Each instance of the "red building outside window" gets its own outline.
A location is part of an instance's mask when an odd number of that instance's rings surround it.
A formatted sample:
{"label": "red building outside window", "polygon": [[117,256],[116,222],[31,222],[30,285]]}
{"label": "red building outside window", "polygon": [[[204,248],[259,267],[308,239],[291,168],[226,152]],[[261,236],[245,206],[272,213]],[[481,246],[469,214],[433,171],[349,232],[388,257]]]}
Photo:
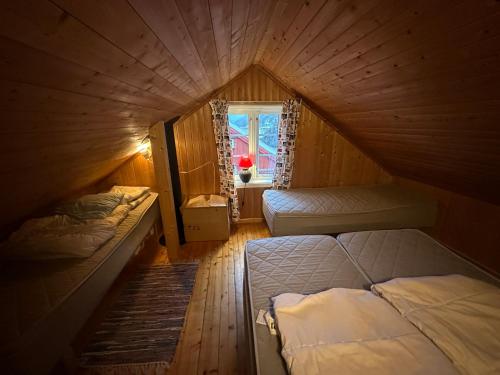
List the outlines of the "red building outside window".
{"label": "red building outside window", "polygon": [[252,180],[254,183],[265,182],[270,182],[273,176],[276,160],[276,153],[278,138],[278,130],[281,108],[281,106],[271,105],[230,105],[228,114],[230,131],[230,136],[233,154],[233,164],[236,176],[238,171],[238,161],[242,155],[248,155],[253,162],[252,173],[254,177]]}

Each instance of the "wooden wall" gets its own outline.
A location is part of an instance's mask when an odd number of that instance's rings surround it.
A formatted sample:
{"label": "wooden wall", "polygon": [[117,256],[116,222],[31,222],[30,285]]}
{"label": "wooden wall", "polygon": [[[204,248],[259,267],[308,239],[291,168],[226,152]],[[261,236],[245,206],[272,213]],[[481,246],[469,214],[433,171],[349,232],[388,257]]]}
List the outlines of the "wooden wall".
{"label": "wooden wall", "polygon": [[133,186],[146,186],[151,187],[152,191],[157,191],[156,180],[154,168],[153,159],[146,159],[141,153],[137,153],[122,164],[114,171],[97,184],[99,192],[110,188],[114,185]]}
{"label": "wooden wall", "polygon": [[337,131],[327,122],[307,106],[302,106],[297,134],[295,168],[291,187],[316,187],[362,185],[391,182],[391,176],[378,165],[364,154]]}
{"label": "wooden wall", "polygon": [[[293,187],[312,187],[369,184],[390,182],[391,178],[384,170],[350,143],[329,124],[306,105],[302,105],[297,136],[296,167],[292,183]],[[182,117],[174,126],[174,131],[180,172],[193,172],[181,175],[182,190],[184,195],[210,194],[218,193],[218,171],[213,172],[217,162],[217,158],[213,132],[210,105],[207,103],[198,109]],[[291,92],[258,66],[252,66],[248,71],[241,75],[217,92],[214,96],[232,101],[280,101],[294,96]],[[262,217],[261,206],[262,188],[247,188],[245,195],[245,207],[242,208],[241,217],[246,218]],[[242,187],[238,192],[240,199],[244,196]]]}
{"label": "wooden wall", "polygon": [[271,2],[264,0],[249,2],[229,2],[113,0],[107,1],[41,0],[0,1],[0,178],[3,183],[0,189],[2,212],[0,219],[0,233],[10,231],[20,220],[37,212],[53,202],[87,188],[109,174],[133,154],[153,123],[180,115],[196,104],[202,103],[204,97],[250,66],[267,23]]}
{"label": "wooden wall", "polygon": [[439,241],[491,271],[500,276],[500,233],[499,229],[500,217],[500,206],[489,203],[412,180],[397,177],[393,180],[396,184],[431,195],[439,202],[439,215],[436,225],[427,232]]}
{"label": "wooden wall", "polygon": [[[174,126],[175,140],[183,194],[190,195],[219,193],[219,183],[217,165],[217,158],[210,107],[207,101],[204,105],[182,117]],[[257,67],[253,66],[247,71],[233,80],[226,86],[216,92],[213,96],[233,101],[280,101],[291,97],[290,93],[267,76]]]}

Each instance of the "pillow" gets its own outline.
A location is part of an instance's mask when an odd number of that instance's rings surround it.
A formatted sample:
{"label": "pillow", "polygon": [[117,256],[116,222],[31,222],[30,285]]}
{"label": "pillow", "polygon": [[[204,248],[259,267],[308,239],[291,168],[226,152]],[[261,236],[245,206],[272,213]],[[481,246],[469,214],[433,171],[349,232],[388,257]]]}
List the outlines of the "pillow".
{"label": "pillow", "polygon": [[86,195],[76,200],[62,204],[55,209],[55,213],[58,214],[67,215],[80,220],[97,219],[106,217],[119,205],[123,198],[124,194],[115,192],[105,193]]}
{"label": "pillow", "polygon": [[110,192],[113,193],[120,193],[124,195],[123,198],[122,202],[123,204],[127,204],[137,199],[150,191],[149,187],[122,186],[120,186],[116,185],[111,188]]}
{"label": "pillow", "polygon": [[9,238],[0,248],[0,252],[4,258],[19,260],[38,260],[72,258],[83,258],[91,256],[94,252],[115,235],[116,231],[114,225],[103,221],[99,223],[83,223],[70,218],[59,215],[38,219],[33,219],[23,224],[19,230],[12,234]]}
{"label": "pillow", "polygon": [[465,374],[500,374],[500,338],[498,334],[500,330],[500,289],[490,284],[460,275],[443,276],[404,278],[397,278],[384,283],[373,285],[372,289],[393,305],[401,314],[418,328],[438,346],[451,360],[460,371]]}

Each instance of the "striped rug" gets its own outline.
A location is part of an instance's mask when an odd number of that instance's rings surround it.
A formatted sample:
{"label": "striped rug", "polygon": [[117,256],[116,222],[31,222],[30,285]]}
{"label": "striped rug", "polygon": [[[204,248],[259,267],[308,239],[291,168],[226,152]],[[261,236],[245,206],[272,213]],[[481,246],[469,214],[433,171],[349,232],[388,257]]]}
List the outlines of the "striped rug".
{"label": "striped rug", "polygon": [[169,366],[173,359],[176,347],[183,324],[186,311],[192,291],[198,265],[194,263],[152,266],[146,269],[140,269],[132,280],[130,280],[108,312],[106,317],[92,337],[90,344],[84,350],[80,358],[80,366],[87,369],[87,373],[120,374],[124,373],[145,374],[163,373]]}

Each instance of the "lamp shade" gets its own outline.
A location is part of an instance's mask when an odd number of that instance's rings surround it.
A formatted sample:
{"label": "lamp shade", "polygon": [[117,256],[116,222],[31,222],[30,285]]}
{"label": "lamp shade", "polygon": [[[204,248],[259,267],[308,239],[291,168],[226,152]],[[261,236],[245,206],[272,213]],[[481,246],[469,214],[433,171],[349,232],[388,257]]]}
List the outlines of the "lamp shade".
{"label": "lamp shade", "polygon": [[239,167],[246,169],[247,169],[253,166],[253,164],[251,160],[248,156],[241,156],[239,162]]}

